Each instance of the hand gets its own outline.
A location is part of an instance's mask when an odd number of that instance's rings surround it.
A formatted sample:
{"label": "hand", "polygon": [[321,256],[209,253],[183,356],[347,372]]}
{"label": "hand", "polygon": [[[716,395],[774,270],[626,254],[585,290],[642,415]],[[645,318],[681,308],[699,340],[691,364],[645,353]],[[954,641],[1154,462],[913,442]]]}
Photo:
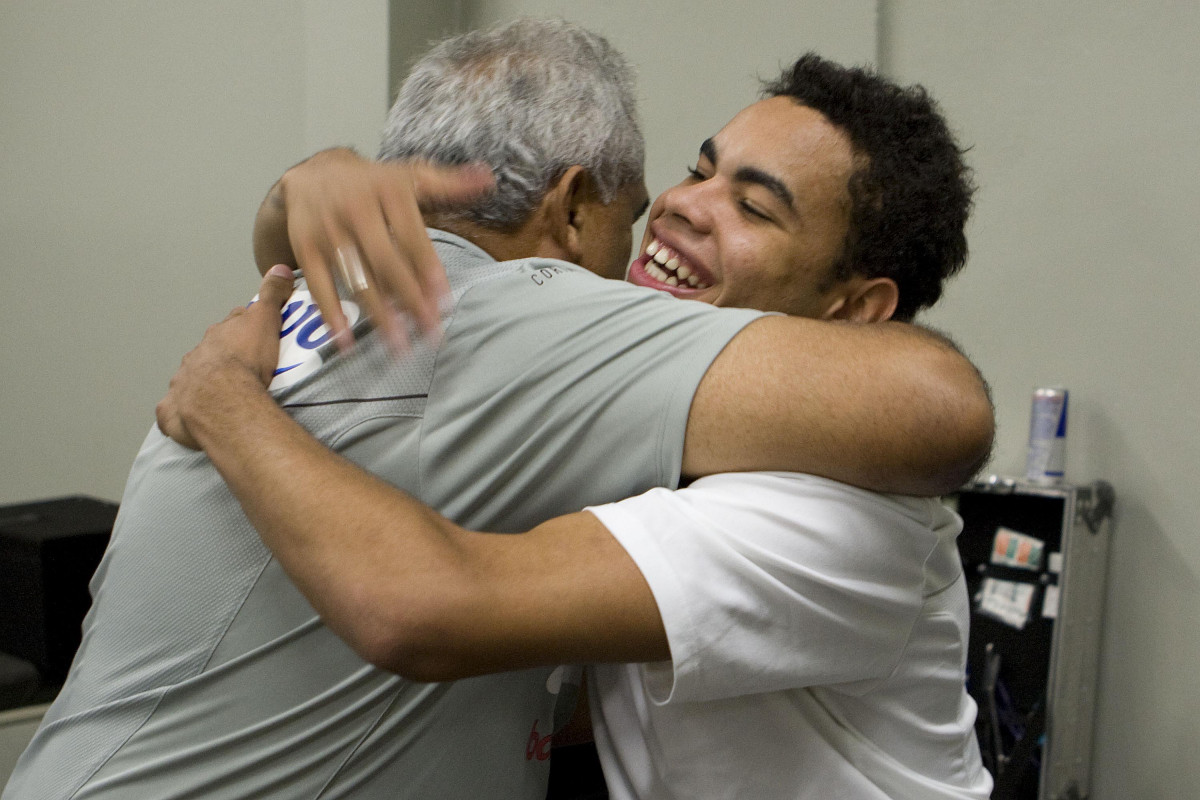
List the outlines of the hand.
{"label": "hand", "polygon": [[155,409],[158,427],[168,436],[190,449],[202,449],[197,435],[199,418],[235,408],[246,391],[265,393],[277,366],[282,308],[292,291],[293,277],[290,268],[278,264],[264,275],[257,300],[248,308],[235,308],[224,321],[209,327],[201,343],[184,357],[179,369],[170,381],[168,393]]}
{"label": "hand", "polygon": [[351,335],[334,287],[333,274],[338,274],[385,337],[393,343],[403,343],[405,333],[396,310],[411,311],[424,331],[435,334],[441,329],[437,305],[448,289],[444,272],[426,233],[420,209],[446,208],[468,204],[493,187],[492,173],[486,166],[438,167],[422,162],[374,162],[345,149],[325,150],[287,171],[278,184],[287,219],[287,234],[298,266],[303,270],[310,290],[328,326],[341,344],[348,345]]}

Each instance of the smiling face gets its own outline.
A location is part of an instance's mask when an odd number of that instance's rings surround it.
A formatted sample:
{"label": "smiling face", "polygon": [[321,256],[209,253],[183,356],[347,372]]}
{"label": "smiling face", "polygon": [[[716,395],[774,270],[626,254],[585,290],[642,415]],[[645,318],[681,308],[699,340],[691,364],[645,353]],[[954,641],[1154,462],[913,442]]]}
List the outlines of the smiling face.
{"label": "smiling face", "polygon": [[683,182],[662,194],[651,207],[641,255],[629,269],[628,281],[716,305],[744,307],[821,318],[835,315],[841,305],[845,284],[834,281],[833,268],[843,248],[848,229],[850,202],[848,182],[856,164],[849,139],[821,114],[786,97],[775,97],[750,105],[701,147],[698,163]]}

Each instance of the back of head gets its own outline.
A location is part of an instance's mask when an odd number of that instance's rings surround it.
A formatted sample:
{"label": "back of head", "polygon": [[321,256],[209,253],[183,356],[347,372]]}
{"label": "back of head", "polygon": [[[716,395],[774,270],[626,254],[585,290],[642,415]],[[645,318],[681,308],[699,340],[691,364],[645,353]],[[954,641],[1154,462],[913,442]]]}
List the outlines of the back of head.
{"label": "back of head", "polygon": [[438,44],[413,67],[390,112],[379,157],[383,159],[417,158],[450,165],[479,161],[493,167],[497,191],[461,215],[469,221],[494,229],[512,230],[524,222],[541,201],[552,182],[573,165],[583,166],[596,184],[603,202],[610,202],[620,187],[643,179],[644,143],[637,118],[633,73],[623,57],[604,38],[566,21],[521,19],[495,28],[455,36]]}
{"label": "back of head", "polygon": [[870,70],[845,67],[808,53],[764,87],[764,96],[786,96],[821,113],[849,137],[857,164],[849,184],[851,211],[847,240],[834,275],[841,280],[854,275],[892,278],[899,286],[899,302],[893,318],[909,321],[918,310],[931,305],[941,297],[943,281],[961,269],[968,255],[965,228],[974,187],[961,151],[937,106],[921,86],[899,87]]}

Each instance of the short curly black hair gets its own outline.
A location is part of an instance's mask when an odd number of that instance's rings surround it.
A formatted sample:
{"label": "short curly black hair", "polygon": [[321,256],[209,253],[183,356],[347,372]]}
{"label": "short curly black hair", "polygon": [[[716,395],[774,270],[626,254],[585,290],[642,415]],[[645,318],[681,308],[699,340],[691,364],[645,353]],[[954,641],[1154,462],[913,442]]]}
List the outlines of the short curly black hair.
{"label": "short curly black hair", "polygon": [[893,319],[910,321],[917,311],[933,304],[941,297],[943,281],[963,268],[968,252],[965,230],[975,187],[962,153],[936,103],[921,86],[900,87],[870,69],[846,67],[809,52],[772,81],[764,82],[763,97],[785,96],[819,112],[848,136],[858,165],[848,182],[852,208],[846,241],[832,276],[839,281],[855,275],[892,278],[899,288],[899,300]]}

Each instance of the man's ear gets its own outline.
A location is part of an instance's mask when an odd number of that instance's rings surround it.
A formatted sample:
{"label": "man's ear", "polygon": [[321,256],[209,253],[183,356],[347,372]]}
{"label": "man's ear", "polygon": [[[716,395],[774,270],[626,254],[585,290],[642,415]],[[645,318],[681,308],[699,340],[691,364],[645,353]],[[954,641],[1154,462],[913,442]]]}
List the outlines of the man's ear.
{"label": "man's ear", "polygon": [[850,280],[836,304],[830,308],[826,315],[830,319],[837,319],[856,322],[879,322],[889,320],[894,313],[898,303],[899,290],[895,281],[889,278],[880,277],[871,279],[859,278]]}
{"label": "man's ear", "polygon": [[566,255],[564,259],[578,264],[584,254],[581,239],[581,211],[594,196],[595,191],[587,171],[581,166],[575,165],[570,167],[552,183],[543,202],[543,210],[547,226],[547,234]]}

